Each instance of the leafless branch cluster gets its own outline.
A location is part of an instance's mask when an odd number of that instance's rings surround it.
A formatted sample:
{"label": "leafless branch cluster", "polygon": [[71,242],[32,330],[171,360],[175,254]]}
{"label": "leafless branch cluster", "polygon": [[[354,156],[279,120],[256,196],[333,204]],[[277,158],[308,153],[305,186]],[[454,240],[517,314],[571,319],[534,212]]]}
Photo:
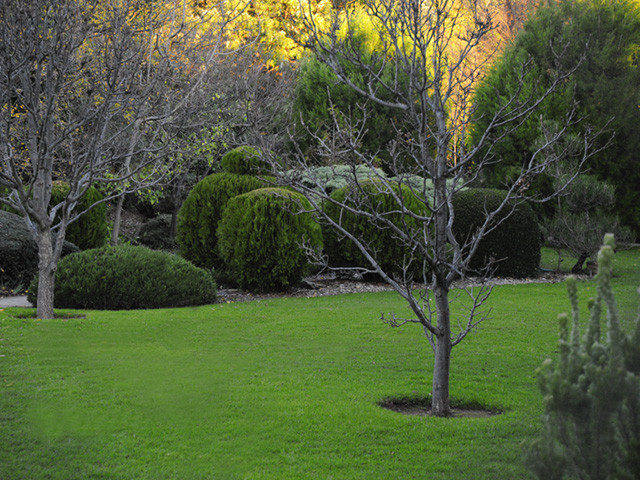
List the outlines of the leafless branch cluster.
{"label": "leafless branch cluster", "polygon": [[[547,130],[536,151],[524,161],[520,174],[509,186],[504,200],[496,207],[486,208],[478,229],[462,242],[454,234],[453,195],[473,184],[482,170],[496,161],[491,147],[532,117],[545,99],[567,80],[578,65],[558,73],[549,89],[526,97],[521,89],[504,100],[475,145],[468,141],[473,111],[472,96],[483,67],[473,54],[494,25],[491,13],[474,0],[465,5],[449,0],[367,0],[363,8],[376,33],[378,47],[373,54],[375,62],[363,56],[354,27],[357,13],[348,7],[335,14],[329,27],[324,31],[312,16],[307,17],[308,45],[320,61],[331,67],[338,80],[359,93],[364,100],[396,109],[406,127],[387,148],[392,160],[386,174],[376,169],[376,156],[363,153],[359,146],[363,123],[345,121],[345,111],[334,127],[337,140],[314,136],[322,156],[346,159],[348,192],[344,198],[333,196],[301,151],[291,159],[285,174],[277,164],[281,182],[303,193],[324,223],[357,246],[367,263],[363,268],[374,271],[400,294],[411,308],[414,318],[383,317],[393,327],[413,322],[421,324],[435,352],[435,364],[433,386],[434,412],[448,415],[448,372],[451,349],[489,314],[482,307],[489,295],[490,287],[467,290],[466,312],[456,333],[451,329],[450,292],[453,281],[469,274],[471,260],[481,240],[507,219],[521,201],[547,201],[562,192],[566,184],[547,197],[533,196],[526,186],[541,174],[554,175],[561,155],[548,155],[549,150],[564,138],[570,125],[578,121],[573,111],[568,111],[564,123]],[[343,212],[362,217],[382,231],[390,231],[395,242],[403,246],[405,253],[396,262],[401,268],[392,271],[382,266],[371,241],[351,229],[349,224],[326,213],[327,203]],[[575,169],[565,181],[570,182],[587,158],[594,153],[592,135],[585,135],[574,164]],[[358,85],[345,71],[345,64],[355,65],[366,79]],[[371,172],[374,180],[362,180],[357,171],[364,166]],[[522,88],[529,65],[525,62],[517,74]],[[381,195],[391,200],[382,207],[374,200]],[[560,58],[563,53],[561,47],[553,52]],[[418,273],[410,271],[416,264],[421,266]],[[420,208],[410,207],[417,201]]]}

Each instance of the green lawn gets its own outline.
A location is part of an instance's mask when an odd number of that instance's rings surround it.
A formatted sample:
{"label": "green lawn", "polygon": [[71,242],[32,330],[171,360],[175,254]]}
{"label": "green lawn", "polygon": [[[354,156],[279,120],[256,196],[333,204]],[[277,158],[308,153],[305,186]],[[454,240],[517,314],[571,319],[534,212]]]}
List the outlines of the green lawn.
{"label": "green lawn", "polygon": [[[420,396],[429,393],[432,358],[427,341],[415,325],[393,330],[379,320],[381,312],[406,310],[394,293],[357,294],[307,299],[284,299],[180,309],[119,312],[85,312],[88,318],[44,321],[14,318],[19,309],[8,309],[0,313],[0,479],[476,479],[515,479],[528,477],[521,461],[522,444],[536,433],[542,402],[536,386],[535,369],[556,350],[558,313],[569,309],[564,284],[496,286],[490,300],[492,317],[453,351],[451,393],[457,402],[476,402],[505,411],[501,416],[474,419],[409,417],[380,408],[376,403],[388,396]],[[640,283],[640,250],[618,253],[614,284],[621,311],[629,320],[637,313],[637,288]],[[592,281],[579,285],[582,305],[595,293]]]}

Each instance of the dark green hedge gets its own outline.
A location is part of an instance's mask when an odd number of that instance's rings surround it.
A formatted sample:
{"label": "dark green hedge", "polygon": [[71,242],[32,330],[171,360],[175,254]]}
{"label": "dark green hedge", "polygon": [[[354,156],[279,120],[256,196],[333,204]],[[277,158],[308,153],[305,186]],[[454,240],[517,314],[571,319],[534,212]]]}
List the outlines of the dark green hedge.
{"label": "dark green hedge", "polygon": [[[413,257],[410,248],[399,240],[392,229],[384,226],[383,222],[375,222],[363,215],[356,215],[327,200],[323,207],[325,213],[349,232],[368,245],[368,250],[387,274],[398,275],[403,273],[405,262],[409,265],[408,272],[417,275],[421,275],[423,267],[422,259]],[[421,225],[409,215],[397,213],[398,204],[391,194],[387,193],[379,180],[364,180],[357,187],[352,185],[337,190],[330,195],[335,201],[356,207],[364,212],[372,213],[376,212],[404,230],[420,229]],[[354,243],[341,235],[338,231],[330,226],[324,226],[323,233],[326,254],[332,267],[370,267],[370,264]],[[407,186],[390,182],[394,192],[402,196],[405,207],[415,213],[425,213],[425,203],[417,198]]]}
{"label": "dark green hedge", "polygon": [[[516,206],[514,211],[505,220],[503,215],[495,221],[504,220],[497,227],[483,238],[472,260],[470,267],[474,270],[481,270],[492,259],[496,260],[496,266],[495,276],[520,277],[534,276],[539,272],[541,241],[541,232],[532,208],[527,203],[521,203]],[[455,238],[458,242],[462,243],[480,227],[486,218],[485,212],[495,210],[505,198],[506,192],[495,189],[467,189],[456,194],[453,199],[455,218],[453,226]],[[510,212],[511,208],[507,207],[504,212]]]}
{"label": "dark green hedge", "polygon": [[162,214],[148,220],[140,227],[137,237],[137,241],[142,245],[155,250],[173,250],[177,247],[175,241],[171,235],[171,220],[172,216],[168,214]]}
{"label": "dark green hedge", "polygon": [[246,175],[237,175],[229,173],[216,173],[209,176],[197,183],[191,191],[179,211],[178,218],[176,241],[181,255],[198,266],[206,268],[219,268],[223,265],[218,252],[217,227],[229,198],[263,187],[264,183],[257,178]]}
{"label": "dark green hedge", "polygon": [[[56,273],[54,296],[54,304],[56,308],[84,308],[106,310],[143,309],[197,305],[212,303],[216,300],[216,287],[210,272],[196,267],[182,258],[165,252],[155,251],[139,246],[122,245],[115,247],[111,246],[83,251],[66,257],[60,261]],[[29,287],[29,300],[35,304],[37,292],[37,277]]]}
{"label": "dark green hedge", "polygon": [[285,189],[273,188],[263,188],[232,198],[228,203],[218,230],[220,251],[229,268],[229,272],[241,287],[254,291],[280,291],[292,286],[301,280],[308,269],[308,261],[301,243],[306,242],[318,249],[322,246],[321,228],[310,213],[297,213],[301,207],[309,209],[309,204],[303,196]]}

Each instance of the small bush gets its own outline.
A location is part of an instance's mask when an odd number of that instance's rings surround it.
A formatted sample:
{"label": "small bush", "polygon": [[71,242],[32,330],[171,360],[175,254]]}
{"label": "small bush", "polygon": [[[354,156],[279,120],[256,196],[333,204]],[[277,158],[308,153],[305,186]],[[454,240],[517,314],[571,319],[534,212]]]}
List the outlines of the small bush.
{"label": "small bush", "polygon": [[163,214],[149,220],[144,223],[140,228],[137,239],[140,244],[155,250],[173,250],[176,246],[175,240],[171,237],[171,215]]}
{"label": "small bush", "polygon": [[229,173],[219,173],[210,175],[196,184],[181,207],[178,216],[177,233],[176,240],[181,255],[198,266],[206,268],[221,268],[222,262],[218,252],[217,229],[224,209],[229,199],[239,195],[264,186],[263,182],[256,178],[245,175],[237,175]]}
{"label": "small bush", "polygon": [[[10,289],[18,289],[28,286],[38,269],[38,248],[30,230],[21,216],[4,211],[0,211],[0,285]],[[62,256],[78,251],[78,247],[69,242],[64,242]]]}
{"label": "small bush", "polygon": [[248,175],[261,173],[262,171],[266,170],[267,164],[261,158],[261,152],[255,148],[248,146],[241,146],[227,152],[221,159],[221,165],[223,170],[229,173],[240,175]]}
{"label": "small bush", "polygon": [[[495,275],[513,277],[525,277],[535,275],[539,272],[541,240],[541,234],[534,212],[528,204],[520,203],[506,219],[504,214],[495,220],[501,223],[481,240],[470,265],[471,270],[481,271],[491,260],[495,261]],[[458,193],[453,198],[455,217],[453,228],[456,240],[462,244],[482,225],[486,217],[486,212],[496,209],[505,198],[506,192],[492,189],[469,189]],[[508,206],[504,212],[512,211]]]}
{"label": "small bush", "polygon": [[309,204],[302,195],[284,189],[274,188],[264,188],[235,197],[228,202],[218,229],[220,252],[228,264],[230,272],[241,287],[253,291],[276,291],[285,289],[297,283],[302,279],[308,268],[308,262],[302,243],[307,242],[314,248],[322,248],[321,228],[309,213],[295,213],[301,207],[308,208]]}
{"label": "small bush", "polygon": [[[363,215],[356,215],[327,200],[323,207],[325,213],[366,245],[368,250],[386,273],[393,275],[401,275],[407,265],[407,272],[417,275],[422,274],[423,266],[422,260],[412,255],[410,247],[403,244],[392,229]],[[376,179],[360,182],[359,189],[352,185],[337,190],[330,195],[335,201],[353,206],[365,212],[378,214],[404,230],[422,228],[414,219],[397,212],[398,206],[396,201]],[[343,238],[332,226],[324,226],[323,233],[325,252],[329,259],[329,265],[336,267],[370,267],[370,264],[355,244],[347,238]],[[405,207],[414,213],[424,212],[425,204],[413,194],[407,186],[392,182],[395,193],[401,193]]]}
{"label": "small bush", "polygon": [[[81,250],[100,247],[105,244],[108,236],[107,214],[106,205],[103,203],[96,206],[84,214],[76,221],[68,225],[65,238],[72,243],[78,246]],[[104,196],[92,185],[78,202],[74,210],[78,213],[83,211],[96,202],[101,200]],[[64,182],[54,182],[52,190],[51,205],[57,204],[63,201],[69,192],[69,185]]]}
{"label": "small bush", "polygon": [[[566,282],[573,314],[560,314],[560,336],[557,361],[546,360],[538,371],[538,381],[544,403],[543,427],[537,439],[532,442],[527,450],[526,462],[537,479],[640,479],[640,315],[634,320],[620,318],[611,283],[615,242],[612,235],[605,235],[605,245],[599,250],[596,298],[590,301],[586,331],[582,333],[576,280],[571,276]],[[602,315],[606,309],[606,329],[602,328]],[[625,333],[626,326],[631,334]]]}
{"label": "small bush", "polygon": [[[155,251],[139,246],[122,245],[115,247],[111,246],[83,251],[66,257],[60,261],[56,274],[54,294],[54,303],[57,308],[84,308],[106,310],[143,309],[197,305],[215,302],[216,287],[210,272],[196,267],[182,258],[165,252]],[[37,292],[37,277],[29,288],[29,300],[35,304]]]}

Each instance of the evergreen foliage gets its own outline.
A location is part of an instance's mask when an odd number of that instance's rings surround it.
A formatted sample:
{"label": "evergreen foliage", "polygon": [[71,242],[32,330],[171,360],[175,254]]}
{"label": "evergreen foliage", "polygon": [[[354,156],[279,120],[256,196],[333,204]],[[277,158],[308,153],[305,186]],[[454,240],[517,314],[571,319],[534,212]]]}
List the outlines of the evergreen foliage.
{"label": "evergreen foliage", "polygon": [[[216,288],[211,272],[194,266],[189,262],[177,256],[165,252],[155,251],[139,246],[122,245],[86,250],[66,257],[60,261],[56,274],[54,300],[56,308],[84,308],[106,310],[119,310],[176,307],[213,303],[216,298]],[[37,300],[37,276],[29,288],[29,301],[35,304]]]}
{"label": "evergreen foliage", "polygon": [[[470,263],[469,268],[480,273],[487,268],[495,269],[494,274],[499,276],[518,277],[534,276],[538,273],[540,261],[541,236],[535,213],[527,203],[520,203],[505,210],[497,217],[490,228],[494,228],[482,238]],[[486,213],[494,210],[506,199],[506,192],[495,189],[467,189],[456,194],[453,198],[453,205],[455,213],[453,229],[456,240],[463,245],[474,235],[485,219]]]}
{"label": "evergreen foliage", "polygon": [[155,250],[173,250],[176,246],[175,241],[171,235],[171,215],[167,214],[161,214],[154,218],[148,220],[141,226],[137,236],[137,241],[142,245]]}
{"label": "evergreen foliage", "polygon": [[[569,334],[569,317],[565,314],[559,316],[560,326],[559,357],[555,365],[549,358],[538,372],[540,389],[544,397],[545,409],[542,434],[530,446],[527,456],[528,467],[540,479],[640,479],[640,314],[628,335],[623,332],[611,284],[614,244],[613,235],[607,235],[598,255],[597,291],[595,300],[589,304],[590,316],[585,334],[581,338],[576,279],[568,278],[567,285],[572,309],[571,330]],[[601,316],[606,307],[606,341],[601,328]]]}
{"label": "evergreen foliage", "polygon": [[[22,217],[6,211],[0,210],[0,285],[10,289],[20,289],[28,286],[38,270],[38,248],[31,232]],[[62,256],[78,251],[78,247],[65,240],[63,247]]]}
{"label": "evergreen foliage", "polygon": [[280,291],[293,286],[301,280],[309,267],[304,245],[317,250],[322,248],[322,236],[320,226],[310,214],[300,211],[309,208],[308,201],[301,195],[281,188],[262,188],[230,199],[224,212],[218,230],[220,253],[227,263],[230,274],[241,287],[253,291]]}
{"label": "evergreen foliage", "polygon": [[[107,214],[107,209],[105,203],[100,203],[85,213],[77,220],[68,225],[65,236],[65,239],[76,245],[82,250],[101,247],[106,243],[108,235]],[[80,199],[75,207],[74,212],[83,212],[95,203],[103,199],[103,196],[95,187],[91,186]],[[55,205],[63,201],[69,192],[69,185],[65,182],[55,182],[51,192],[51,205]]]}
{"label": "evergreen foliage", "polygon": [[[107,210],[105,203],[100,203],[85,213],[77,220],[68,225],[65,234],[65,239],[80,248],[81,250],[100,247],[106,243],[108,235]],[[74,213],[80,213],[86,210],[91,206],[105,197],[92,185],[79,200],[74,210]],[[54,206],[64,201],[69,192],[69,184],[63,181],[55,181],[52,186],[50,205]],[[0,204],[0,209],[12,213],[17,213],[16,211],[4,204]],[[8,189],[0,187],[0,194],[4,193],[8,193]],[[56,222],[60,221],[60,212],[56,217]]]}
{"label": "evergreen foliage", "polygon": [[261,152],[256,148],[249,146],[240,146],[231,150],[224,155],[221,160],[221,166],[223,170],[229,173],[240,175],[258,174],[267,167],[267,163],[261,159]]}
{"label": "evergreen foliage", "polygon": [[[368,215],[356,215],[330,201],[324,203],[323,209],[332,220],[341,225],[364,244],[368,246],[367,250],[371,253],[384,271],[392,275],[401,275],[406,265],[410,274],[421,274],[423,269],[422,259],[416,258],[411,249],[401,242],[392,229],[382,227],[374,220],[378,216],[388,218],[399,228],[409,231],[421,229],[421,224],[408,215],[401,213],[397,201],[387,190],[380,180],[371,179],[344,187],[332,193],[331,198],[337,202],[349,204],[370,214]],[[325,251],[331,267],[369,267],[370,263],[355,244],[350,240],[341,236],[334,228],[327,226],[323,230]],[[409,187],[393,182],[388,182],[392,187],[392,191],[402,199],[405,208],[416,213],[425,213],[425,203],[415,195]]]}
{"label": "evergreen foliage", "polygon": [[198,266],[206,268],[219,267],[223,264],[218,251],[217,227],[226,205],[230,198],[264,186],[263,182],[252,176],[227,173],[217,173],[208,176],[196,184],[179,210],[176,240],[181,255]]}
{"label": "evergreen foliage", "polygon": [[[329,140],[336,132],[336,123],[342,129],[359,128],[363,131],[360,148],[363,153],[379,156],[383,164],[390,159],[386,151],[390,142],[395,139],[398,129],[411,130],[400,109],[384,106],[375,102],[368,102],[352,88],[339,80],[331,68],[311,54],[302,63],[299,70],[293,109],[293,120],[296,126],[297,140],[298,146],[308,155],[312,157],[319,141],[313,135]],[[381,82],[371,85],[366,83],[366,74],[346,58],[342,61],[341,68],[347,78],[366,91],[370,88],[374,89],[380,98],[391,102],[395,99],[383,86],[382,82],[395,83],[394,75],[399,73],[392,68],[393,63],[383,57],[375,47],[375,34],[361,27],[355,27],[357,32],[348,40],[357,52],[363,62],[380,71]],[[335,159],[336,163],[344,162],[345,158]],[[400,80],[408,85],[408,80],[404,77]]]}
{"label": "evergreen foliage", "polygon": [[[572,108],[576,107],[576,118],[582,118],[581,122],[573,127],[573,133],[579,133],[588,128],[596,131],[605,129],[600,141],[602,146],[616,133],[608,147],[590,160],[589,168],[601,179],[616,185],[616,212],[624,224],[634,229],[636,234],[640,236],[640,171],[637,167],[637,153],[640,149],[640,136],[637,131],[640,120],[639,100],[640,96],[640,9],[636,3],[626,0],[601,1],[597,0],[567,0],[559,2],[550,2],[540,7],[532,18],[494,65],[476,93],[476,118],[474,134],[477,140],[485,130],[488,121],[505,99],[516,93],[521,100],[535,98],[550,85],[558,71],[569,70],[578,65],[569,82],[553,95],[545,100],[538,115],[533,116],[519,128],[491,146],[493,153],[501,161],[495,164],[492,174],[496,187],[509,176],[509,169],[522,167],[536,148],[536,141],[542,134],[544,122],[560,122]],[[519,84],[518,80],[522,69],[527,71],[524,85]],[[498,139],[506,131],[498,130],[495,135]],[[555,55],[562,53],[561,61]]]}

